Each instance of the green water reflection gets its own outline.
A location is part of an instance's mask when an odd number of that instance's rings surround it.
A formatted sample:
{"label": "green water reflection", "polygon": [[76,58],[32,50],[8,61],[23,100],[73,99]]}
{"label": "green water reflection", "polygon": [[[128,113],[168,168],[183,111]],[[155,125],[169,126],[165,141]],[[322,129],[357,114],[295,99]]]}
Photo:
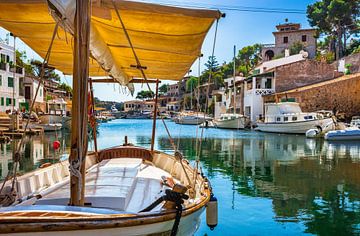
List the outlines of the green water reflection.
{"label": "green water reflection", "polygon": [[[201,162],[202,168],[213,184],[215,194],[219,200],[219,225],[214,231],[210,231],[206,225],[204,215],[197,235],[290,235],[307,234],[330,235],[356,235],[360,233],[360,144],[355,142],[339,143],[330,143],[319,140],[309,140],[302,136],[268,134],[253,132],[214,130],[205,130],[202,146]],[[151,121],[139,121],[120,120],[110,123],[102,124],[99,130],[99,144],[101,148],[122,144],[124,135],[129,135],[129,141],[137,145],[149,147],[151,132]],[[69,134],[59,134],[58,138],[62,143],[62,150],[57,152],[52,149],[52,143],[56,138],[54,134],[41,137],[36,137],[27,143],[24,157],[20,166],[20,171],[25,172],[35,168],[44,162],[57,159],[64,153],[68,153],[69,141]],[[192,126],[181,126],[168,122],[170,130],[176,130],[173,135],[181,150],[188,159],[194,162],[196,129]],[[11,167],[11,145],[0,144],[1,177],[5,176]],[[157,149],[171,153],[171,146],[164,130],[160,125],[157,132],[156,145]]]}

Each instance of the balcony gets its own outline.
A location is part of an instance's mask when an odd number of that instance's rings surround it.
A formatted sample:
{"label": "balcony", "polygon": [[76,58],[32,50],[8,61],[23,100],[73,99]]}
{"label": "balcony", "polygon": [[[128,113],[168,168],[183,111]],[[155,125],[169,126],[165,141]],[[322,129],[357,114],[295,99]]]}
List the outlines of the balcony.
{"label": "balcony", "polygon": [[13,66],[10,67],[10,72],[14,72],[18,74],[23,74],[23,68],[22,67],[18,67],[18,65],[16,68]]}
{"label": "balcony", "polygon": [[262,47],[265,48],[272,48],[276,46],[275,44],[262,44]]}
{"label": "balcony", "polygon": [[[273,94],[275,93],[275,90],[273,89],[255,89],[255,95],[263,96]],[[247,90],[245,94],[245,95],[249,95],[253,94],[253,90]]]}
{"label": "balcony", "polygon": [[255,92],[256,95],[264,96],[265,95],[269,95],[275,93],[275,90],[273,89],[256,89]]}

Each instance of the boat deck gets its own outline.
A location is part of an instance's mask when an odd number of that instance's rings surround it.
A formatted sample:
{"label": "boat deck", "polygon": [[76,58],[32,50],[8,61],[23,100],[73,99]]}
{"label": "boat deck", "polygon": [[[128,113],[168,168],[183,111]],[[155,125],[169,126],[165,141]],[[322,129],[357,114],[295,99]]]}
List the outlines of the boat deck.
{"label": "boat deck", "polygon": [[[143,163],[142,159],[136,158],[117,158],[102,161],[88,170],[85,181],[85,205],[90,207],[99,208],[103,208],[136,213],[145,208],[157,199],[162,196],[167,187],[161,184],[162,176],[170,177],[169,173],[147,163]],[[35,205],[67,205],[69,201],[70,191],[69,182],[55,191],[50,193],[37,201]]]}

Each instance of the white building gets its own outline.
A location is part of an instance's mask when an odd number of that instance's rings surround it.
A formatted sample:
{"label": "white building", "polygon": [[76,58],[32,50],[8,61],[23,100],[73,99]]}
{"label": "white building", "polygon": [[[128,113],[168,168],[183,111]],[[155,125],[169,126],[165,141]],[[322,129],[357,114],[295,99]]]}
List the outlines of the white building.
{"label": "white building", "polygon": [[22,68],[13,66],[14,64],[14,48],[4,43],[0,42],[0,112],[4,112],[7,110],[12,110],[13,108],[17,110],[22,107],[18,106],[25,102],[24,95],[23,83],[24,73],[24,69]]}
{"label": "white building", "polygon": [[250,118],[252,123],[256,123],[257,119],[264,115],[263,109],[264,105],[262,96],[271,94],[275,93],[276,83],[276,75],[274,71],[276,67],[277,67],[305,60],[307,56],[307,53],[301,53],[291,56],[287,56],[283,58],[273,60],[264,62],[258,66],[254,70],[254,75],[247,78],[244,82],[244,114]]}
{"label": "white building", "polygon": [[44,101],[45,93],[43,83],[42,85],[37,77],[35,77],[26,75],[24,79],[24,94],[27,105],[30,106],[35,96],[37,88],[40,82],[40,85],[39,90],[35,100],[35,110],[41,110],[45,113],[45,105]]}
{"label": "white building", "polygon": [[[234,109],[234,81],[233,77],[225,79],[224,80],[225,87],[218,90],[213,90],[212,95],[214,99],[215,104],[214,105],[214,118],[217,119],[221,116],[219,115],[222,114],[229,112]],[[239,85],[245,78],[244,77],[236,76],[235,79],[235,86],[236,95],[235,102],[236,112],[239,113],[241,109],[240,110],[241,104],[241,93]]]}

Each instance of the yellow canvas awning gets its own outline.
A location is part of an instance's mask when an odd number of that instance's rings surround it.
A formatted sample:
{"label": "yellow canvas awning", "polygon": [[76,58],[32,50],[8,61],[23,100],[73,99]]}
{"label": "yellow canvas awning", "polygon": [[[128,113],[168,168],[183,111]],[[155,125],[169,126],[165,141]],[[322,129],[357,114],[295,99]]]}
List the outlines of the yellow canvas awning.
{"label": "yellow canvas awning", "polygon": [[[116,0],[116,6],[119,11],[141,63],[146,68],[145,73],[148,78],[167,80],[180,80],[187,72],[200,53],[201,47],[205,37],[213,22],[221,16],[220,11],[179,8],[145,3],[122,1]],[[46,0],[1,0],[0,5],[0,26],[8,30],[21,39],[42,57],[46,54],[56,22],[50,14]],[[106,49],[112,57],[111,61],[120,69],[128,80],[118,81],[125,85],[130,79],[142,77],[140,71],[132,66],[137,64],[112,4],[112,0],[98,0],[93,2],[92,28],[99,40],[105,43]],[[51,53],[49,64],[66,74],[72,74],[73,55],[72,51],[73,41],[71,34],[59,28]],[[93,57],[90,61],[90,76],[109,76],[109,71],[104,71]]]}

